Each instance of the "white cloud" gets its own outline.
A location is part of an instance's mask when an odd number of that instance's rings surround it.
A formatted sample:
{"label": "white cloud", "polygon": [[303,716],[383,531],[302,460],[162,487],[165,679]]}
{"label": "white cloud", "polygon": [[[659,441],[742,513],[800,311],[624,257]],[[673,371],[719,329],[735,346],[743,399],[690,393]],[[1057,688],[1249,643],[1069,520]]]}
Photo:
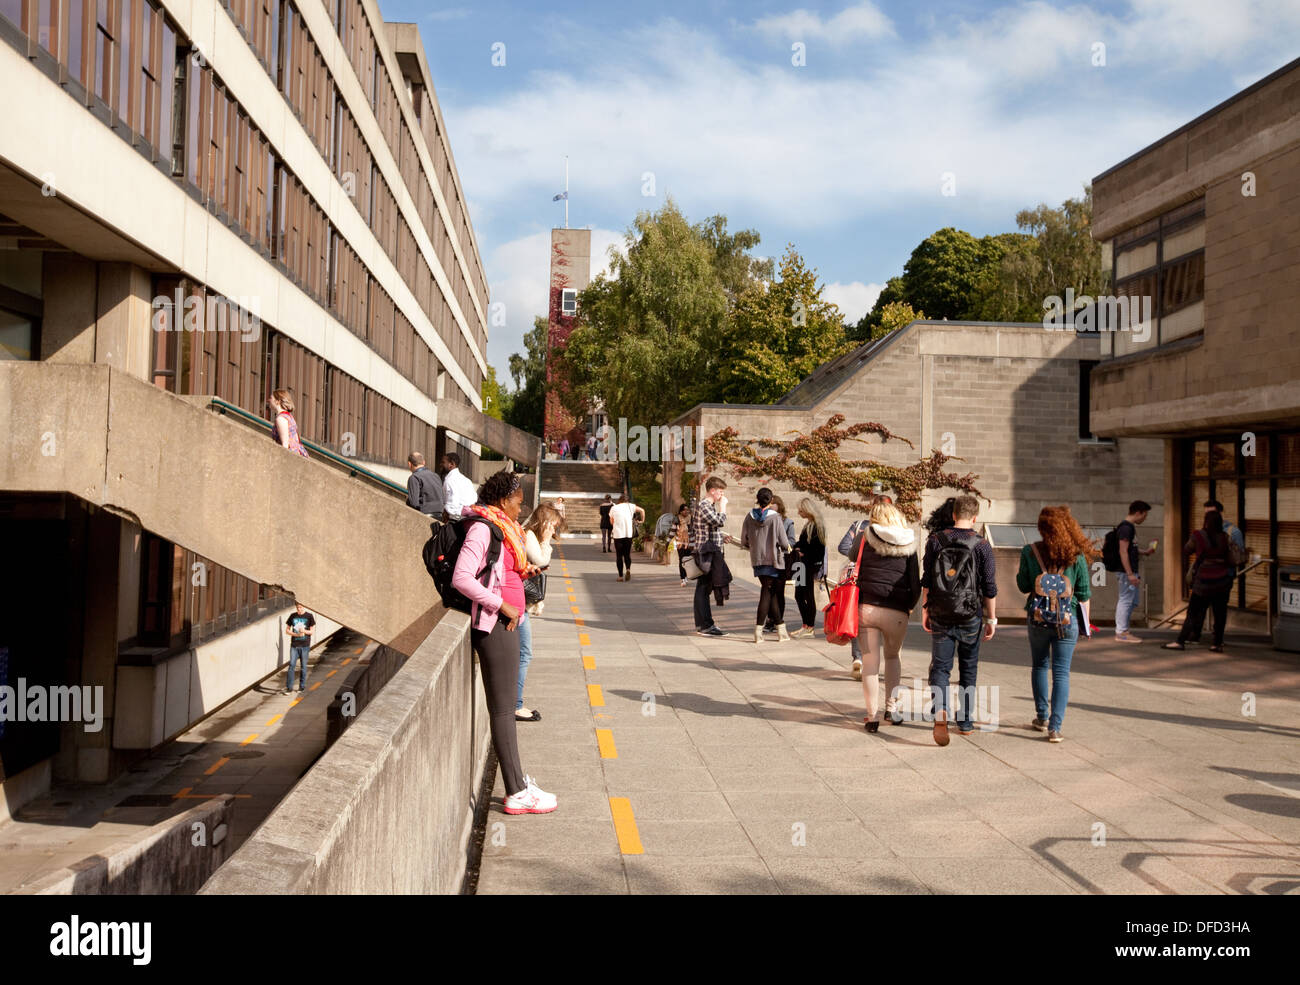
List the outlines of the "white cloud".
{"label": "white cloud", "polygon": [[825,285],[823,294],[826,299],[836,304],[848,323],[855,323],[870,311],[883,288],[883,284],[855,282],[848,283],[833,282]]}
{"label": "white cloud", "polygon": [[816,12],[801,8],[786,14],[763,17],[754,23],[753,30],[770,37],[793,41],[822,41],[837,45],[863,38],[870,39],[892,36],[895,32],[889,18],[872,3],[866,2],[845,9],[826,20]]}
{"label": "white cloud", "polygon": [[[497,367],[499,379],[509,383],[508,363],[511,353],[523,352],[523,335],[533,327],[534,317],[547,315],[551,231],[547,229],[518,238],[495,248],[485,260],[491,307],[504,315],[505,325],[489,325],[488,363]],[[591,278],[608,270],[607,252],[610,245],[622,245],[623,235],[611,230],[592,229]],[[504,308],[494,308],[500,302]]]}

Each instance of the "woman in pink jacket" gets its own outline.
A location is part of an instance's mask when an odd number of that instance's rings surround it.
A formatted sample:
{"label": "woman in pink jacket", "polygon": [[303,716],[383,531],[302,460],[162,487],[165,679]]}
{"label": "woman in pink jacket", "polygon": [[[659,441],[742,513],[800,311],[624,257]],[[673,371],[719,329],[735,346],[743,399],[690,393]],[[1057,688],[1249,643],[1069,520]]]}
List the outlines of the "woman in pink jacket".
{"label": "woman in pink jacket", "polygon": [[[464,508],[465,537],[452,578],[452,586],[471,601],[471,643],[478,657],[490,716],[490,729],[506,792],[504,811],[509,814],[546,813],[556,810],[557,797],[540,789],[522,770],[517,741],[515,712],[520,654],[518,624],[525,607],[523,580],[529,574],[524,533],[518,521],[524,493],[517,474],[504,470],[490,476],[479,490],[479,503]],[[500,551],[494,563],[486,564],[491,543],[500,537]]]}

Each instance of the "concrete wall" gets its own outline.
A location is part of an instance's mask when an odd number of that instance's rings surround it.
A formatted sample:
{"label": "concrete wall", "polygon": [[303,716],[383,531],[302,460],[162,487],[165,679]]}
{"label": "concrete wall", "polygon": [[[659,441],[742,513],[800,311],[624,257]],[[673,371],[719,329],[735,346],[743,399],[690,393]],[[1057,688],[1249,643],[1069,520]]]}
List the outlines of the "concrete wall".
{"label": "concrete wall", "polygon": [[486,707],[469,643],[468,616],[450,612],[387,685],[246,842],[203,888],[202,894],[458,893],[464,876],[470,835],[489,742]]}
{"label": "concrete wall", "polygon": [[128,837],[121,848],[94,855],[65,867],[15,891],[16,895],[127,895],[194,894],[229,857],[232,840],[228,834],[235,801],[231,795],[221,795],[153,826],[141,837]]}

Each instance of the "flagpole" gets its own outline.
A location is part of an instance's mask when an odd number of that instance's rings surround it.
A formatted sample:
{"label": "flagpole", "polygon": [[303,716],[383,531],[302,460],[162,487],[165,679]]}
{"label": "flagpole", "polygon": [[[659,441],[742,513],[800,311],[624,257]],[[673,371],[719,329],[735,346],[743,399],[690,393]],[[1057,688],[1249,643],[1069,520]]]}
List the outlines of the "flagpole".
{"label": "flagpole", "polygon": [[569,182],[569,175],[568,158],[566,154],[565,159],[565,229],[569,229],[569,204],[568,200]]}

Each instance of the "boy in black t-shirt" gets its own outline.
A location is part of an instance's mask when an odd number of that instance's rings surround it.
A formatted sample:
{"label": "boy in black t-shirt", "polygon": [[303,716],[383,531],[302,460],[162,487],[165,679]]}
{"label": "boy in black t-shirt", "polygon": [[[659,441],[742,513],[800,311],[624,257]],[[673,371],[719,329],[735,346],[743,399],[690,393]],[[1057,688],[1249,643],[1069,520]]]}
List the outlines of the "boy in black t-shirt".
{"label": "boy in black t-shirt", "polygon": [[294,611],[286,620],[286,634],[291,637],[290,660],[288,666],[285,694],[290,694],[293,688],[295,662],[300,665],[298,691],[305,691],[308,657],[311,646],[311,636],[314,630],[315,621],[314,616],[299,602]]}
{"label": "boy in black t-shirt", "polygon": [[1128,643],[1138,643],[1141,639],[1130,632],[1130,616],[1137,603],[1140,583],[1139,566],[1140,557],[1154,553],[1154,544],[1147,550],[1139,549],[1136,543],[1136,527],[1146,520],[1151,510],[1150,504],[1140,499],[1130,503],[1129,511],[1124,520],[1116,528],[1121,568],[1119,580],[1115,619],[1116,641]]}

